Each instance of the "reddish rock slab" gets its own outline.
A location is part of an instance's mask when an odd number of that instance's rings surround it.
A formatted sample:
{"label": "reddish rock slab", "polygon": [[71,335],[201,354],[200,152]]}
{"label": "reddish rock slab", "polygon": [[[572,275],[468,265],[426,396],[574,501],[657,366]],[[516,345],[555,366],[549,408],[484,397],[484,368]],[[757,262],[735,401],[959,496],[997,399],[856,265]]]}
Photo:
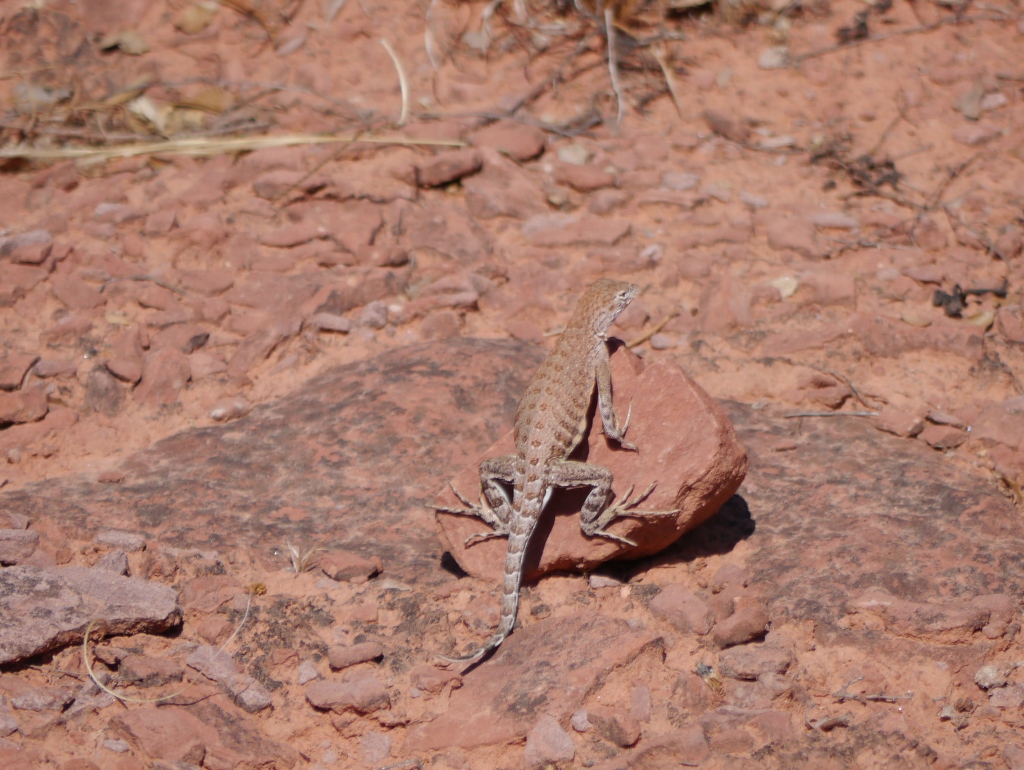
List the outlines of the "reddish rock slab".
{"label": "reddish rock slab", "polygon": [[125,682],[143,688],[163,685],[175,681],[181,681],[184,673],[183,668],[178,664],[167,659],[141,655],[127,655],[120,661],[118,671],[119,678]]}
{"label": "reddish rock slab", "polygon": [[886,407],[879,412],[874,421],[876,427],[880,430],[902,437],[914,437],[921,433],[925,426],[923,419],[917,415],[901,411],[891,407]]}
{"label": "reddish rock slab", "polygon": [[731,648],[723,652],[718,660],[722,675],[735,679],[754,680],[767,673],[783,674],[794,661],[794,655],[790,650],[772,644],[749,644]]}
{"label": "reddish rock slab", "polygon": [[16,424],[34,422],[43,418],[48,413],[48,405],[44,387],[34,386],[26,390],[11,392],[0,392],[0,425]]}
{"label": "reddish rock slab", "polygon": [[454,671],[447,671],[427,665],[422,665],[414,668],[410,673],[410,684],[420,691],[436,695],[442,692],[445,686],[450,684],[454,687],[462,687],[462,676]]}
{"label": "reddish rock slab", "polygon": [[770,618],[758,600],[753,600],[741,605],[742,597],[734,601],[737,605],[735,611],[727,617],[717,623],[714,629],[713,638],[718,647],[723,649],[734,645],[741,644],[760,638],[766,634]]}
{"label": "reddish rock slab", "polygon": [[525,765],[530,770],[551,766],[552,764],[571,761],[575,755],[575,746],[571,736],[565,731],[554,717],[548,714],[542,714],[527,735],[524,756]]}
{"label": "reddish rock slab", "polygon": [[693,633],[699,635],[705,635],[711,631],[715,621],[714,613],[706,603],[684,586],[676,584],[667,586],[650,602],[650,608],[653,614],[666,620],[682,633]]}
{"label": "reddish rock slab", "polygon": [[147,353],[142,366],[141,381],[134,394],[137,401],[153,406],[170,404],[177,401],[179,392],[191,378],[191,369],[187,356],[179,350],[172,347],[167,347]]}
{"label": "reddish rock slab", "polygon": [[543,247],[558,248],[575,245],[612,245],[630,233],[631,226],[629,222],[624,220],[613,220],[597,217],[588,217],[583,219],[548,228],[532,230],[527,237],[531,245]]}
{"label": "reddish rock slab", "polygon": [[0,570],[0,616],[5,619],[0,625],[0,664],[15,662],[67,645],[80,642],[89,623],[98,618],[106,621],[108,634],[159,633],[180,624],[182,617],[176,592],[169,587],[137,579],[127,578],[102,570],[77,567],[54,569],[21,566]]}
{"label": "reddish rock slab", "polygon": [[[592,426],[581,458],[611,470],[615,478],[613,492],[620,499],[631,485],[638,494],[657,481],[654,491],[638,508],[652,510],[680,509],[676,517],[622,518],[612,524],[610,530],[637,543],[636,548],[603,538],[588,538],[581,532],[578,515],[587,491],[555,491],[535,534],[526,557],[526,574],[531,577],[562,569],[588,569],[615,558],[633,558],[658,552],[711,517],[738,488],[746,471],[746,455],[726,414],[678,365],[664,361],[648,366],[622,346],[612,354],[612,377],[617,412],[622,420],[628,403],[634,404],[627,437],[634,436],[640,452],[622,451]],[[465,547],[467,537],[488,527],[473,517],[438,512],[437,516],[446,548],[467,573],[491,580],[499,580],[504,560],[505,539],[493,539]],[[464,496],[475,500],[480,492],[479,462],[488,457],[515,454],[511,431],[485,453],[461,470],[451,481]],[[448,487],[439,495],[438,503],[456,508],[462,506]]]}
{"label": "reddish rock slab", "polygon": [[483,160],[479,151],[474,149],[466,149],[443,153],[428,161],[418,164],[414,168],[413,178],[409,180],[409,184],[416,184],[421,187],[436,187],[445,185],[477,172],[482,168]]}
{"label": "reddish rock slab", "polygon": [[73,426],[78,420],[78,415],[75,410],[65,407],[53,407],[42,420],[36,422],[14,425],[0,432],[0,453],[5,454],[12,449],[22,449],[38,443]]}
{"label": "reddish rock slab", "polygon": [[[454,470],[478,455],[510,425],[515,403],[544,354],[541,349],[507,340],[458,340],[404,348],[355,365],[337,368],[313,379],[289,399],[256,407],[230,423],[182,432],[118,464],[125,477],[121,485],[95,484],[95,474],[57,479],[16,490],[0,490],[0,512],[52,522],[71,537],[91,541],[98,533],[112,529],[142,534],[151,544],[170,541],[180,548],[251,552],[264,569],[278,570],[287,565],[279,555],[283,543],[328,543],[339,550],[380,556],[389,578],[417,587],[415,595],[400,594],[366,606],[360,622],[376,623],[377,613],[411,600],[419,609],[402,623],[402,639],[443,639],[447,632],[434,606],[431,587],[454,582],[454,576],[440,567],[442,554],[427,496]],[[187,583],[181,600],[190,607],[207,613],[246,591],[235,582],[207,601],[208,590]],[[408,440],[411,433],[436,437],[422,442]],[[0,433],[0,450],[6,435],[27,426],[16,426]],[[229,580],[213,574],[198,581]],[[380,495],[385,487],[389,502],[382,504]],[[464,435],[451,434],[454,424]],[[295,518],[296,508],[307,514]]]}
{"label": "reddish rock slab", "polygon": [[39,532],[23,529],[0,529],[0,565],[14,565],[27,558],[35,551],[39,541]]}
{"label": "reddish rock slab", "polygon": [[630,759],[630,770],[652,770],[656,768],[677,763],[684,766],[699,766],[710,753],[702,727],[695,725],[676,732],[655,736]]}
{"label": "reddish rock slab", "polygon": [[390,699],[386,687],[373,676],[346,682],[337,682],[325,680],[316,681],[306,688],[306,699],[315,708],[332,711],[339,714],[349,711],[367,713],[390,707]]}
{"label": "reddish rock slab", "polygon": [[966,431],[948,425],[928,425],[919,433],[918,438],[936,449],[943,450],[956,448],[966,442],[968,435]]}
{"label": "reddish rock slab", "polygon": [[384,654],[383,646],[376,642],[366,642],[350,646],[336,646],[328,648],[328,661],[332,670],[340,670],[361,663],[380,659]]}
{"label": "reddish rock slab", "polygon": [[640,737],[641,730],[638,721],[625,710],[612,707],[600,706],[594,706],[587,710],[588,719],[602,736],[607,740],[620,747],[627,748],[636,744]]}
{"label": "reddish rock slab", "polygon": [[241,672],[229,653],[208,645],[200,645],[186,660],[187,665],[221,685],[239,707],[250,713],[255,713],[272,706],[272,699],[266,688],[251,676]]}
{"label": "reddish rock slab", "polygon": [[157,767],[179,762],[213,768],[258,767],[281,770],[294,767],[300,762],[300,755],[294,748],[265,737],[265,728],[225,700],[223,696],[218,695],[189,706],[165,705],[136,708],[110,719],[110,738],[123,739],[135,752],[156,762]]}
{"label": "reddish rock slab", "polygon": [[557,163],[553,177],[558,184],[566,184],[581,192],[590,192],[600,189],[614,186],[616,181],[615,176],[611,173],[593,166],[562,163]]}
{"label": "reddish rock slab", "polygon": [[809,259],[816,259],[822,257],[822,250],[818,244],[816,230],[813,224],[801,218],[793,217],[776,217],[767,224],[766,233],[769,246],[776,251],[793,251]]}
{"label": "reddish rock slab", "polygon": [[492,150],[483,149],[481,153],[485,162],[482,171],[464,180],[466,206],[472,216],[479,220],[507,217],[525,218],[548,210],[540,185],[540,179]]}
{"label": "reddish rock slab", "polygon": [[465,748],[504,743],[525,735],[542,713],[568,714],[578,710],[587,695],[607,671],[627,664],[659,641],[655,633],[630,629],[625,621],[587,613],[545,620],[518,630],[508,638],[491,659],[463,676],[463,687],[452,693],[448,711],[430,722],[414,726],[407,732],[406,751],[420,752],[452,746]]}
{"label": "reddish rock slab", "polygon": [[383,564],[380,557],[374,556],[366,558],[354,553],[342,551],[331,551],[326,553],[320,558],[319,567],[330,578],[337,581],[343,581],[364,582],[369,578],[383,571]]}
{"label": "reddish rock slab", "polygon": [[97,290],[78,277],[73,275],[66,276],[54,276],[51,282],[51,287],[55,297],[72,310],[89,310],[100,306],[106,303],[106,298]]}
{"label": "reddish rock slab", "polygon": [[0,307],[11,306],[26,295],[29,291],[48,277],[48,273],[45,269],[33,266],[5,263],[0,263]]}
{"label": "reddish rock slab", "polygon": [[470,135],[469,139],[474,146],[495,150],[518,161],[529,160],[538,156],[545,150],[546,136],[539,128],[510,121],[498,121]]}
{"label": "reddish rock slab", "polygon": [[0,390],[15,390],[21,386],[27,372],[39,359],[39,355],[14,352],[9,352],[0,359]]}

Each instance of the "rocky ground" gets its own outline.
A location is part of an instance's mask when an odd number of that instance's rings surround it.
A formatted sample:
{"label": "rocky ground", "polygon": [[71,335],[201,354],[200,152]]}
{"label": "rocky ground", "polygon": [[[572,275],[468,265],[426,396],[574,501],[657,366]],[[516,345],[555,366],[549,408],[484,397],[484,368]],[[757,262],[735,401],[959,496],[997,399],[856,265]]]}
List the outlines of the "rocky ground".
{"label": "rocky ground", "polygon": [[[0,761],[9,768],[452,767],[1024,768],[1024,649],[1021,644],[1024,448],[1024,25],[1017,4],[829,2],[700,8],[625,3],[617,34],[621,125],[601,29],[586,8],[443,2],[24,2],[0,1],[0,458]],[[435,654],[457,654],[482,642],[497,623],[498,582],[446,536],[424,504],[508,431],[521,391],[584,286],[599,275],[635,281],[643,292],[613,329],[648,366],[681,366],[731,420],[749,461],[743,485],[716,515],[658,554],[548,574],[524,588],[519,628],[490,660],[464,671],[443,667]],[[164,142],[129,158],[109,155],[114,145]],[[83,656],[82,635],[96,618],[106,621]],[[568,514],[552,523],[552,544],[575,525]],[[196,156],[171,145],[190,136]]]}

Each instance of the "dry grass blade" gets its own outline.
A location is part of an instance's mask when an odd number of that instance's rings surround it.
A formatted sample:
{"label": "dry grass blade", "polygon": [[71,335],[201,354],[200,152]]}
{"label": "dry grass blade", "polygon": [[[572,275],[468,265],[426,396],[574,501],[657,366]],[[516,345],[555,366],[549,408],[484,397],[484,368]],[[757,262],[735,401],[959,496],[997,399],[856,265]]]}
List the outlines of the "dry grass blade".
{"label": "dry grass blade", "polygon": [[401,93],[402,100],[401,105],[401,112],[396,126],[401,127],[406,123],[408,117],[409,95],[410,89],[407,76],[400,60],[397,55],[396,51],[386,39],[382,38],[381,43],[391,58],[397,71]]}
{"label": "dry grass blade", "polygon": [[653,54],[661,69],[679,118],[683,118],[683,114],[679,92],[679,87],[669,61],[667,52],[663,43],[656,45],[653,49]]}
{"label": "dry grass blade", "polygon": [[614,10],[607,6],[604,10],[604,16],[608,54],[608,62],[611,84],[617,100],[617,114],[616,123],[620,127],[624,116],[624,105],[619,77],[616,47],[616,40]]}
{"label": "dry grass blade", "polygon": [[14,158],[30,160],[99,159],[123,158],[150,154],[208,156],[276,147],[322,144],[350,143],[356,140],[371,144],[388,144],[414,146],[439,146],[462,147],[465,143],[455,140],[422,140],[403,137],[370,137],[346,135],[287,134],[258,137],[193,138],[129,144],[102,148],[75,147],[71,148],[39,148],[18,146],[0,148],[0,158]]}
{"label": "dry grass blade", "polygon": [[312,558],[316,553],[325,549],[315,546],[305,550],[300,547],[297,548],[289,542],[286,544],[289,550],[292,569],[298,575],[308,570],[312,565]]}

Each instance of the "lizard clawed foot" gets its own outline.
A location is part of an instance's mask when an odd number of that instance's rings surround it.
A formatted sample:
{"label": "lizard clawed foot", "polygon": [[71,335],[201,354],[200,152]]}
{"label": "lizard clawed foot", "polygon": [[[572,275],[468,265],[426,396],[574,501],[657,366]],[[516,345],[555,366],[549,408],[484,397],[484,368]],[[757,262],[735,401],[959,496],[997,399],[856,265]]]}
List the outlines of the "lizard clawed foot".
{"label": "lizard clawed foot", "polygon": [[632,401],[630,401],[627,411],[627,416],[621,428],[617,430],[617,433],[611,433],[606,426],[604,430],[606,435],[616,441],[622,449],[630,451],[639,451],[638,447],[625,439],[625,435],[627,431],[631,417],[632,405]]}
{"label": "lizard clawed foot", "polygon": [[459,515],[476,516],[493,527],[493,531],[473,534],[465,540],[465,546],[468,547],[476,543],[498,537],[509,535],[507,524],[503,522],[490,506],[481,492],[479,504],[473,503],[466,498],[449,482],[452,491],[466,508],[455,508],[447,506],[428,504],[429,507],[435,510]]}
{"label": "lizard clawed foot", "polygon": [[607,531],[606,527],[619,517],[652,517],[673,516],[679,513],[681,509],[661,511],[635,510],[635,506],[647,499],[656,486],[657,482],[653,482],[645,491],[632,500],[630,498],[634,489],[634,485],[630,486],[621,500],[606,508],[596,520],[590,523],[581,521],[581,527],[586,535],[604,537],[629,546],[637,546],[635,542]]}
{"label": "lizard clawed foot", "polygon": [[509,533],[506,527],[501,529],[489,532],[476,533],[468,537],[465,541],[464,545],[467,547],[471,546],[477,543],[496,538],[508,536]]}

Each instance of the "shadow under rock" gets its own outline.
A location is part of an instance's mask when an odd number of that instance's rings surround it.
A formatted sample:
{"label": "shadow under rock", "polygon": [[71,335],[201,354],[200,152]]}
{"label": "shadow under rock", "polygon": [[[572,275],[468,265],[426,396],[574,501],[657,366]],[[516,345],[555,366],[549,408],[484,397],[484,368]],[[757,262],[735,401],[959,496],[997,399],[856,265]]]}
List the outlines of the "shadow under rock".
{"label": "shadow under rock", "polygon": [[662,551],[640,559],[611,562],[601,567],[599,572],[627,581],[633,577],[654,567],[668,564],[693,562],[698,559],[730,553],[738,543],[751,537],[757,529],[746,499],[739,494],[735,494],[709,519]]}

